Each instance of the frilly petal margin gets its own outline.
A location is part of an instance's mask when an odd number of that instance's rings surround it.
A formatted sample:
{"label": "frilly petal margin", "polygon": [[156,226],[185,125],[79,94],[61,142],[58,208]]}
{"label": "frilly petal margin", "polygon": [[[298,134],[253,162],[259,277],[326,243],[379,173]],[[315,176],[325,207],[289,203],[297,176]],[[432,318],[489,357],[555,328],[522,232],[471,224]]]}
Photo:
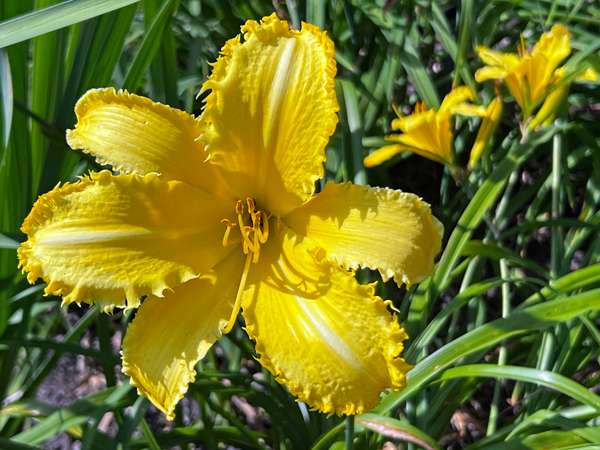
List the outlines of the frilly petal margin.
{"label": "frilly petal margin", "polygon": [[350,269],[365,267],[379,270],[384,280],[394,278],[398,285],[405,283],[409,288],[411,284],[424,281],[434,271],[434,258],[441,248],[443,225],[432,215],[430,206],[416,195],[396,190],[359,186],[349,183],[341,184],[327,183],[323,191],[301,207],[293,211],[281,220],[301,236],[306,236],[324,249],[328,258]]}
{"label": "frilly petal margin", "polygon": [[254,282],[244,295],[243,310],[248,335],[255,340],[260,362],[301,401],[322,412],[330,414],[358,414],[368,411],[379,403],[381,393],[389,389],[400,392],[406,385],[406,374],[412,367],[400,357],[406,334],[390,311],[391,304],[374,295],[374,285],[359,285],[352,273],[324,259],[318,260],[318,246],[285,227],[270,239],[254,271]]}
{"label": "frilly petal margin", "polygon": [[249,197],[260,199],[264,208],[271,212],[278,211],[282,216],[307,200],[314,193],[315,182],[324,174],[325,147],[337,124],[338,105],[335,93],[335,78],[336,68],[333,43],[324,32],[312,25],[304,24],[301,31],[290,30],[287,22],[279,20],[274,13],[260,22],[249,21],[242,27],[244,42],[239,37],[229,40],[225,45],[209,79],[202,88],[213,91],[205,98],[206,106],[200,119],[206,124],[200,139],[205,140],[210,162],[218,166],[233,191],[241,198]]}
{"label": "frilly petal margin", "polygon": [[197,362],[203,358],[214,342],[220,338],[229,321],[238,285],[235,281],[240,279],[245,258],[242,252],[234,252],[226,257],[209,272],[196,279],[190,280],[166,294],[164,299],[153,297],[146,298],[128,328],[123,344],[123,373],[131,378],[130,383],[137,388],[139,394],[149,399],[155,406],[166,414],[168,420],[173,420],[175,406],[188,389],[189,383],[195,380],[196,372],[194,368]]}
{"label": "frilly petal margin", "polygon": [[231,205],[220,198],[208,194],[202,190],[179,181],[164,182],[155,174],[145,175],[112,175],[108,170],[79,178],[79,182],[73,184],[67,183],[40,197],[22,226],[22,230],[29,238],[18,250],[19,263],[31,284],[40,278],[48,283],[44,293],[63,296],[63,303],[99,302],[105,311],[111,311],[113,307],[138,307],[140,297],[147,295],[163,296],[163,291],[169,290],[211,268],[235,247],[224,248],[220,242],[223,232],[221,219],[231,214]]}
{"label": "frilly petal margin", "polygon": [[202,131],[201,122],[193,116],[187,113],[122,90],[117,91],[113,88],[88,90],[78,101],[75,110],[78,122],[74,130],[67,130],[67,142],[74,149],[79,149],[95,157],[99,164],[110,165],[119,172],[143,175],[151,173],[160,173],[163,180],[179,180],[198,187],[210,193],[231,199],[232,194],[217,168],[205,161],[208,155],[204,150],[204,143],[197,139]]}

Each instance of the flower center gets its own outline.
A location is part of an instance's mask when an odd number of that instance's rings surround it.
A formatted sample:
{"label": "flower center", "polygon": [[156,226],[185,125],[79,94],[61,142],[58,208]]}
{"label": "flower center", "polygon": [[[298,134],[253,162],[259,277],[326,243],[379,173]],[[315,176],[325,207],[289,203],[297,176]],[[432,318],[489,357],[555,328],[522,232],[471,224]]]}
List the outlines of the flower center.
{"label": "flower center", "polygon": [[236,205],[236,212],[238,220],[238,224],[230,222],[228,219],[223,219],[221,222],[227,225],[223,239],[223,246],[229,246],[228,240],[231,230],[239,224],[244,253],[251,256],[254,263],[258,262],[260,254],[260,246],[266,242],[269,235],[268,216],[263,212],[256,209],[256,203],[253,199],[249,198],[247,200],[249,223],[245,223],[243,202],[239,199]]}
{"label": "flower center", "polygon": [[266,243],[269,236],[269,226],[268,222],[269,218],[264,212],[256,209],[256,203],[253,199],[247,198],[248,215],[244,218],[244,206],[242,200],[238,200],[236,206],[236,213],[238,220],[238,224],[232,222],[225,218],[220,222],[225,223],[226,228],[222,243],[225,247],[229,245],[229,236],[232,229],[239,225],[242,238],[243,252],[247,255],[242,275],[231,316],[227,325],[223,330],[224,335],[229,333],[233,327],[239,310],[251,262],[257,263],[259,259],[261,245]]}

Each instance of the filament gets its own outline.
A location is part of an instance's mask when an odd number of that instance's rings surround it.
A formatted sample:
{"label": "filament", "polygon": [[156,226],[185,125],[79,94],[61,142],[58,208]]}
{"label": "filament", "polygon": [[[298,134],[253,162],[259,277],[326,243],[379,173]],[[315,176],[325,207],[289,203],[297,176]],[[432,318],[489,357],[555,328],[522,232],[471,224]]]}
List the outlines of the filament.
{"label": "filament", "polygon": [[250,266],[250,263],[252,259],[252,255],[248,252],[245,263],[242,275],[238,289],[235,301],[231,315],[229,321],[227,325],[223,330],[223,334],[226,334],[230,332],[234,325],[240,308],[244,290],[247,279]]}

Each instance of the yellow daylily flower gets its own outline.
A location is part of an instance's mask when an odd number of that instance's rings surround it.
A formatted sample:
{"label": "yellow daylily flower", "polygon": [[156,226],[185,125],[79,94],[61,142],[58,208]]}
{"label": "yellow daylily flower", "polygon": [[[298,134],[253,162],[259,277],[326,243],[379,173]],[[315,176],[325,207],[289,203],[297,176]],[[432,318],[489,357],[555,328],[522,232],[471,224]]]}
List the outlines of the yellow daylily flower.
{"label": "yellow daylily flower", "polygon": [[335,64],[333,43],[320,29],[307,23],[297,32],[273,15],[259,22],[249,21],[242,27],[243,35],[227,42],[203,90],[211,90],[200,118],[113,88],[88,91],[76,105],[77,127],[67,133],[68,143],[121,172],[118,176],[104,170],[40,196],[22,228],[29,238],[19,250],[20,263],[33,283],[39,276],[47,282],[46,294],[62,295],[64,303],[98,302],[104,310],[139,307],[122,345],[123,371],[142,394],[173,420],[174,408],[196,376],[195,365],[222,334],[230,331],[242,307],[248,335],[255,340],[260,362],[300,400],[325,413],[355,414],[375,407],[385,389],[402,390],[410,366],[400,356],[406,335],[390,311],[391,303],[375,296],[374,285],[358,285],[353,270],[364,266],[379,270],[383,278],[409,285],[423,280],[433,271],[433,258],[440,249],[442,226],[431,214],[430,206],[413,194],[387,189],[328,183],[320,194],[315,194],[315,182],[324,174],[325,146],[336,127],[338,106],[334,89]]}
{"label": "yellow daylily flower", "polygon": [[[557,100],[565,97],[566,89],[558,89],[548,94],[566,75],[566,70],[558,65],[571,53],[569,32],[563,25],[557,24],[552,27],[551,31],[542,35],[539,41],[531,51],[527,50],[523,38],[517,54],[497,52],[482,46],[477,47],[477,51],[482,61],[487,65],[476,72],[475,78],[479,82],[491,79],[503,80],[508,87],[524,113],[524,120],[529,119],[532,115],[532,109],[536,101],[548,95],[540,111],[544,117],[535,118],[535,126],[539,125],[550,117],[560,104]],[[595,81],[598,76],[593,69],[589,69],[578,79],[582,80]]]}
{"label": "yellow daylily flower", "polygon": [[[400,152],[408,150],[437,162],[453,167],[457,165],[453,148],[454,137],[452,119],[455,114],[488,118],[490,112],[486,108],[468,103],[474,99],[474,94],[468,87],[462,86],[452,91],[445,97],[439,110],[428,109],[423,102],[418,102],[411,116],[402,116],[396,111],[399,117],[392,121],[392,130],[402,130],[402,134],[394,134],[386,136],[386,140],[397,143],[380,148],[366,157],[364,163],[366,167],[373,167],[380,164]],[[496,125],[500,117],[495,115]]]}

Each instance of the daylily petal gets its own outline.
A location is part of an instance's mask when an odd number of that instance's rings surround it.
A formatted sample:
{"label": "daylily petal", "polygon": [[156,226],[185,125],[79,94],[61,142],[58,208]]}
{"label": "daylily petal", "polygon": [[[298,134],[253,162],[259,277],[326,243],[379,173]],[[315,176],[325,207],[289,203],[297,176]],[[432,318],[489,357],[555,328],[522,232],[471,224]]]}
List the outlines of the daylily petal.
{"label": "daylily petal", "polygon": [[363,162],[365,167],[370,168],[374,167],[388,160],[397,154],[403,151],[409,150],[413,150],[412,148],[407,146],[401,145],[390,145],[379,148],[375,151],[371,153],[365,158]]}
{"label": "daylily petal", "polygon": [[413,283],[420,282],[432,273],[434,264],[433,259],[440,249],[443,227],[431,213],[430,206],[415,195],[391,189],[364,187],[351,184],[339,184],[327,183],[324,190],[304,205],[282,219],[295,232],[316,242],[325,250],[327,257],[350,268],[368,267],[379,270],[384,280],[394,277],[398,284],[405,283],[409,286]]}
{"label": "daylily petal", "polygon": [[393,130],[400,130],[406,133],[411,131],[419,127],[424,123],[433,123],[435,116],[435,110],[426,110],[428,111],[414,113],[408,116],[401,117],[393,120],[391,125]]}
{"label": "daylily petal", "polygon": [[467,116],[485,117],[487,115],[486,108],[482,106],[474,105],[465,103],[461,103],[452,107],[450,110],[451,114],[455,115],[456,114]]}
{"label": "daylily petal", "polygon": [[483,152],[488,145],[491,138],[493,136],[502,116],[503,104],[501,97],[495,97],[490,103],[486,110],[486,117],[484,117],[481,124],[473,146],[472,148],[468,165],[469,170],[472,170],[475,165],[480,158]]}
{"label": "daylily petal", "polygon": [[527,106],[526,99],[528,96],[527,92],[529,91],[528,84],[522,77],[513,72],[508,74],[504,79],[505,82],[512,94],[522,110],[525,110]]}
{"label": "daylily petal", "polygon": [[436,115],[439,114],[453,114],[451,110],[458,105],[470,100],[474,100],[474,95],[471,89],[465,86],[461,86],[451,91],[448,95],[446,95]]}
{"label": "daylily petal", "polygon": [[[452,149],[453,136],[450,126],[450,120],[451,116],[448,114],[437,115],[434,110],[429,110],[423,113],[414,113],[413,115],[394,120],[392,126],[393,130],[395,121],[397,126],[405,132],[401,134],[388,136],[385,139],[396,141],[413,148],[413,151],[429,158],[436,160],[445,164],[452,164],[452,157],[451,153]],[[435,155],[433,159],[429,155]]]}
{"label": "daylily petal", "polygon": [[78,120],[75,130],[67,130],[67,142],[74,149],[81,149],[86,153],[92,154],[100,164],[113,166],[119,172],[145,175],[149,173],[161,173],[163,180],[181,180],[209,192],[228,198],[232,195],[217,168],[204,161],[208,155],[204,150],[204,142],[197,140],[201,132],[201,125],[199,121],[187,113],[133,94],[123,91],[116,92],[114,88],[89,90],[78,102],[75,109]]}
{"label": "daylily petal", "polygon": [[100,301],[104,309],[111,309],[111,305],[123,307],[126,296],[128,308],[136,306],[141,296],[150,295],[162,296],[165,289],[170,289],[210,269],[235,247],[224,248],[221,242],[225,227],[219,222],[233,213],[230,203],[185,183],[177,181],[164,182],[156,175],[113,175],[107,170],[81,179],[77,184],[67,183],[40,197],[21,228],[30,237],[18,251],[21,266],[28,272],[28,281],[33,282],[40,277],[47,281],[46,294],[62,295],[64,303]]}
{"label": "daylily petal", "polygon": [[598,76],[597,72],[593,69],[592,68],[588,68],[584,73],[584,74],[580,76],[575,80],[580,81],[589,81],[593,82],[597,80]]}
{"label": "daylily petal", "polygon": [[389,304],[374,295],[373,285],[359,285],[353,275],[342,268],[325,260],[318,262],[311,252],[313,248],[309,242],[286,228],[269,240],[254,273],[254,284],[245,292],[243,314],[249,336],[256,341],[256,348],[261,364],[273,373],[279,381],[287,385],[297,398],[326,413],[353,414],[366,412],[380,402],[380,393],[388,389],[399,391],[406,385],[405,374],[411,367],[400,356],[407,335],[387,309]]}
{"label": "daylily petal", "polygon": [[492,66],[497,66],[502,67],[510,71],[515,70],[519,63],[519,59],[517,55],[510,53],[503,53],[495,51],[483,46],[477,46],[476,50],[481,60],[486,64]]}
{"label": "daylily petal", "polygon": [[210,271],[199,278],[188,281],[165,295],[164,299],[153,297],[146,298],[128,328],[123,344],[123,373],[131,378],[131,384],[138,388],[138,393],[150,399],[154,405],[166,414],[169,421],[174,418],[174,407],[188,389],[188,384],[194,381],[196,373],[194,367],[221,335],[228,322],[232,312],[232,304],[235,297],[244,262],[243,252],[234,252],[226,257]]}
{"label": "daylily petal", "polygon": [[494,79],[503,79],[510,73],[506,69],[499,67],[486,66],[477,70],[475,74],[475,80],[480,83],[487,80]]}
{"label": "daylily petal", "polygon": [[551,32],[542,34],[539,41],[534,47],[532,51],[532,55],[536,55],[540,54],[544,56],[547,61],[547,65],[544,67],[549,76],[567,56],[571,53],[570,40],[570,34],[564,26],[560,24],[557,24],[552,27]]}
{"label": "daylily petal", "polygon": [[[423,139],[417,139],[411,134],[403,133],[405,134],[396,134],[385,136],[386,140],[394,142],[400,142],[406,149],[436,162],[443,164],[452,165],[452,159],[450,154],[451,150],[451,142],[445,142],[445,146],[440,149],[436,142],[432,141],[435,145],[430,144],[431,139],[429,140],[428,149],[420,148],[424,145]],[[434,139],[439,134],[435,128],[430,131],[435,134],[430,137]],[[421,147],[415,147],[415,145],[420,145]],[[448,137],[452,139],[452,134]],[[433,153],[434,151],[439,153]],[[431,151],[428,150],[430,147]]]}
{"label": "daylily petal", "polygon": [[548,89],[548,84],[554,72],[554,68],[550,71],[548,71],[548,59],[542,54],[538,54],[522,58],[522,63],[517,72],[520,76],[521,82],[521,91],[525,93],[529,91],[528,97],[528,102],[533,102],[546,93]]}
{"label": "daylily petal", "polygon": [[528,125],[529,129],[534,129],[540,124],[548,125],[553,121],[560,106],[565,99],[568,92],[566,86],[555,90],[548,95],[543,104],[533,119]]}
{"label": "daylily petal", "polygon": [[261,199],[267,210],[284,214],[308,199],[314,191],[314,182],[323,175],[324,148],[336,125],[338,106],[334,89],[335,64],[333,44],[324,32],[311,25],[303,24],[302,31],[289,30],[287,22],[281,21],[274,14],[260,22],[249,21],[242,27],[245,41],[242,45],[238,37],[227,42],[209,80],[205,83],[204,88],[213,90],[206,99],[206,107],[201,118],[207,125],[201,137],[205,140],[211,163],[218,165],[228,183],[240,198],[250,197]]}

